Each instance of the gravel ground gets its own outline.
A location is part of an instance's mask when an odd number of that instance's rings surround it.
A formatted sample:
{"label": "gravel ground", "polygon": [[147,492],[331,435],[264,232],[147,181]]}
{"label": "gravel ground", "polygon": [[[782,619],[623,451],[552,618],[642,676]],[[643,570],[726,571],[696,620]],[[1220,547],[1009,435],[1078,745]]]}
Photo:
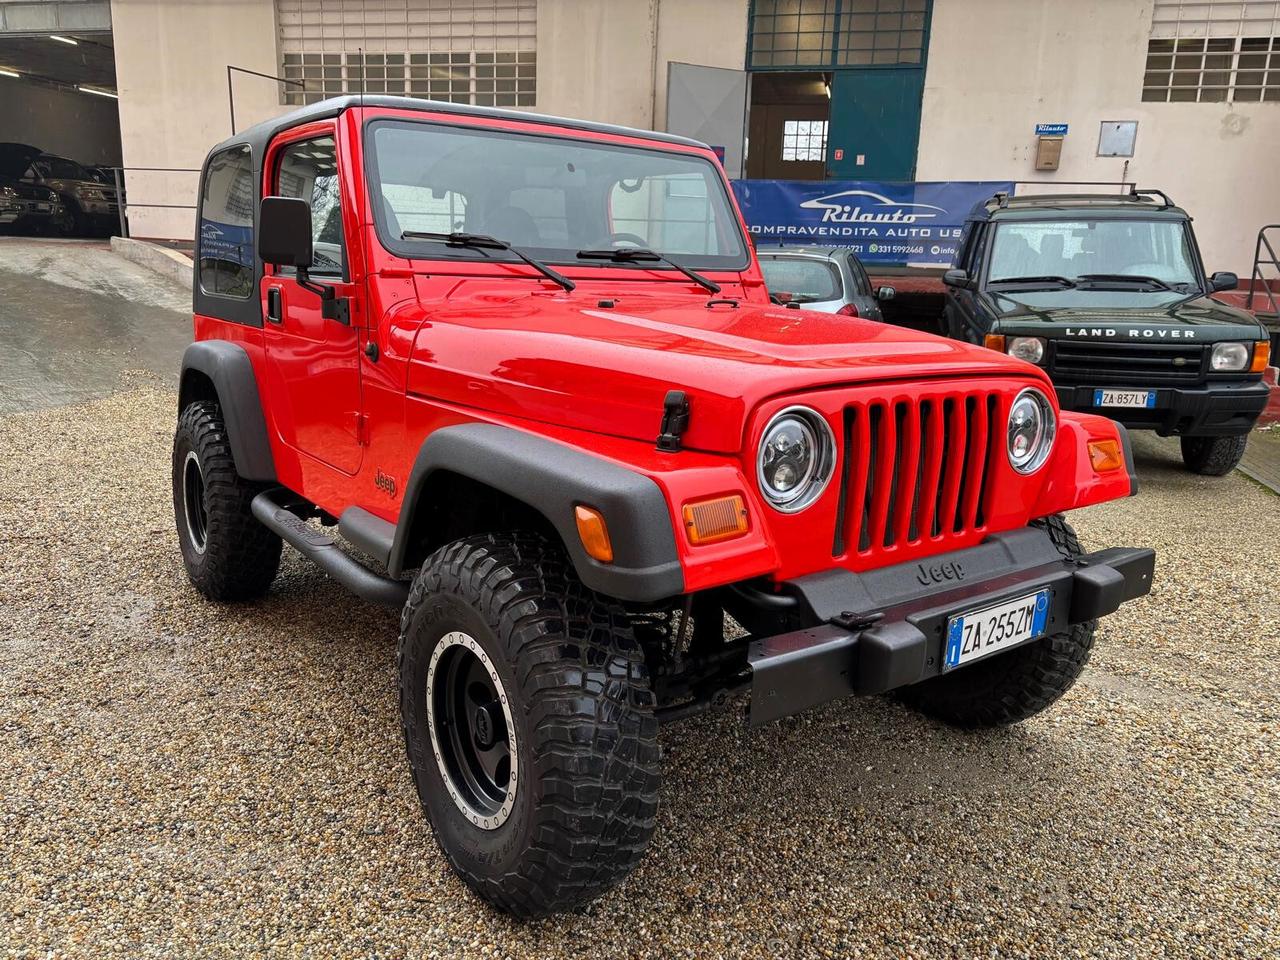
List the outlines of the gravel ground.
{"label": "gravel ground", "polygon": [[626,957],[1063,956],[1275,957],[1280,954],[1280,643],[1275,595],[1277,498],[1239,475],[1213,481],[1181,472],[1174,443],[1137,438],[1143,495],[1075,515],[1088,544],[1152,544],[1160,552],[1155,594],[1105,621],[1090,671],[1056,709],[1013,730],[975,735],[949,731],[881,698],[840,702],[748,735],[730,714],[702,717],[663,733],[666,767],[659,827],[648,859],[624,885],[580,914],[524,926],[489,911],[451,877],[420,814],[402,754],[394,679],[395,614],[358,603],[289,550],[273,594],[252,606],[216,607],[186,585],[172,529],[167,463],[175,400],[168,391],[137,380],[105,400],[0,418],[0,948],[8,956]]}

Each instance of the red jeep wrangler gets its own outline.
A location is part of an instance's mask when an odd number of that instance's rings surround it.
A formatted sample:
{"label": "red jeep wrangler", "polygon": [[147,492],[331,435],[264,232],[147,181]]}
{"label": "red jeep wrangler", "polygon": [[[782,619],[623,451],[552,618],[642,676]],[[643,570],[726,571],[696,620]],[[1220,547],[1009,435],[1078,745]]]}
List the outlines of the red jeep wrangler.
{"label": "red jeep wrangler", "polygon": [[681,137],[578,121],[411,99],[330,99],[247,130],[212,149],[201,176],[193,343],[183,356],[172,492],[181,551],[191,580],[206,597],[229,602],[267,593],[286,541],[362,598],[403,609],[398,657],[403,731],[419,797],[450,864],[483,899],[524,917],[573,907],[617,883],[638,861],[654,828],[659,788],[659,725],[750,694],[749,723],[759,724],[842,696],[892,692],[929,715],[965,728],[1011,724],[1044,709],[1068,689],[1088,660],[1097,618],[1149,590],[1155,557],[1149,549],[1113,548],[1085,554],[1060,512],[1132,494],[1137,484],[1124,428],[1099,416],[1061,412],[1043,370],[989,350],[885,325],[772,306],[731,192],[710,148]]}

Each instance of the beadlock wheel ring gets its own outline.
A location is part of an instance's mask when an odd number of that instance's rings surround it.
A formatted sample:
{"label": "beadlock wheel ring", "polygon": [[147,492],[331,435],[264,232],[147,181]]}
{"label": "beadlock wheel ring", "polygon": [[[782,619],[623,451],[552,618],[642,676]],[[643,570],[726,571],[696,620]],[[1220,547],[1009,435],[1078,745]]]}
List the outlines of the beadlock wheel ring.
{"label": "beadlock wheel ring", "polygon": [[450,631],[438,640],[429,661],[426,682],[427,719],[431,746],[444,785],[456,807],[476,828],[495,831],[511,816],[517,791],[518,751],[509,698],[493,662],[475,638],[461,631]]}

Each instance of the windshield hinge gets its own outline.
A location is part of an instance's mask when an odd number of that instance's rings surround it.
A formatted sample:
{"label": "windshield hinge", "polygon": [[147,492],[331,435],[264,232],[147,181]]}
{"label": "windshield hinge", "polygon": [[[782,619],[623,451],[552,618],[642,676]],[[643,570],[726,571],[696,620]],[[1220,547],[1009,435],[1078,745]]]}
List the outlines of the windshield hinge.
{"label": "windshield hinge", "polygon": [[656,442],[657,450],[672,452],[681,450],[681,439],[689,424],[690,406],[685,392],[680,390],[669,390],[664,400],[660,434]]}

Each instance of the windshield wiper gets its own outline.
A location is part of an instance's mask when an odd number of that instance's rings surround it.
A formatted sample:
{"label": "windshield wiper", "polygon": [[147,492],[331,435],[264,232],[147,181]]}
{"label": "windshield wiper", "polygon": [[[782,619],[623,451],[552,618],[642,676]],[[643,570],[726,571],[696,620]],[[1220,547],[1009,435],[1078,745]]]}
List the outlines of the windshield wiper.
{"label": "windshield wiper", "polygon": [[458,232],[446,233],[415,231],[403,231],[400,239],[426,240],[440,242],[449,246],[476,249],[490,249],[510,252],[568,291],[574,290],[576,286],[574,282],[540,261],[507,242],[490,236]]}
{"label": "windshield wiper", "polygon": [[1052,283],[1067,287],[1076,287],[1076,282],[1066,277],[1055,275],[1037,275],[1033,276],[1003,277],[990,280],[989,283]]}
{"label": "windshield wiper", "polygon": [[669,265],[711,293],[719,293],[722,289],[719,284],[701,275],[666,256],[646,248],[617,248],[619,249],[579,250],[576,256],[580,259],[608,260],[621,263],[636,262],[661,262]]}
{"label": "windshield wiper", "polygon": [[1141,275],[1096,273],[1092,274],[1083,274],[1078,276],[1077,280],[1091,282],[1130,282],[1150,284],[1162,289],[1178,292],[1170,284],[1156,277]]}

